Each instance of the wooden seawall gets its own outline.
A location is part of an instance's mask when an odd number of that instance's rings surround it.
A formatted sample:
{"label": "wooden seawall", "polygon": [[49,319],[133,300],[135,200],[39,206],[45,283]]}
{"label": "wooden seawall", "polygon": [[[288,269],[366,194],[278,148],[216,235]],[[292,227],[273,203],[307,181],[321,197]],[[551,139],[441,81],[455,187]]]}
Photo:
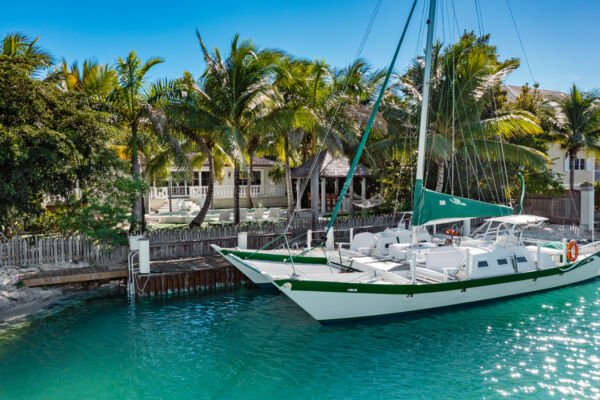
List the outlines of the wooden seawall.
{"label": "wooden seawall", "polygon": [[[198,257],[188,257],[169,260],[160,260],[152,261],[150,266],[151,274],[135,274],[135,293],[137,297],[145,297],[191,293],[202,293],[237,288],[242,286],[253,285],[249,279],[218,255]],[[128,273],[126,264],[113,267],[103,266],[96,266],[60,269],[39,272],[22,276],[22,283],[29,287],[34,287],[73,284],[95,284],[117,280],[127,281]]]}
{"label": "wooden seawall", "polygon": [[137,297],[144,297],[190,293],[199,293],[237,288],[242,286],[253,285],[249,279],[220,256],[195,257],[172,260],[151,262],[151,274],[135,274],[135,291]]}

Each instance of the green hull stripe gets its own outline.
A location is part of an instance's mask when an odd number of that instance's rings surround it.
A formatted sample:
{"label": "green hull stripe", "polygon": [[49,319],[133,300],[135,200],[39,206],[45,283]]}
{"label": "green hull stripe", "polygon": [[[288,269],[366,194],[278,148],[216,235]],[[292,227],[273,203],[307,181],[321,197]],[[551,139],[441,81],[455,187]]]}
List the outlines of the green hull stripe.
{"label": "green hull stripe", "polygon": [[528,272],[462,281],[438,283],[419,285],[386,285],[316,281],[286,280],[277,280],[273,282],[279,286],[289,282],[292,286],[292,290],[325,292],[356,293],[387,294],[408,294],[431,293],[446,291],[457,290],[519,281],[563,274],[578,268],[600,258],[600,252],[576,263],[559,267]]}
{"label": "green hull stripe", "polygon": [[221,253],[224,255],[231,254],[238,256],[241,260],[260,260],[267,261],[290,262],[292,259],[294,263],[321,264],[327,264],[327,258],[323,257],[296,256],[290,257],[289,255],[257,252],[221,249]]}

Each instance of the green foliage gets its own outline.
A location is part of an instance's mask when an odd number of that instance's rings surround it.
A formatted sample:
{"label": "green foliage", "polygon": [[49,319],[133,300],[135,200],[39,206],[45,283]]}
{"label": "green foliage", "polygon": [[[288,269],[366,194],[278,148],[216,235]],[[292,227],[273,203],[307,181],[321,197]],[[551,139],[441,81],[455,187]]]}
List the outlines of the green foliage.
{"label": "green foliage", "polygon": [[285,166],[281,164],[276,164],[274,167],[269,170],[268,175],[275,183],[280,183],[284,181],[286,173]]}
{"label": "green foliage", "polygon": [[61,221],[56,213],[49,210],[45,210],[42,212],[27,225],[27,232],[34,234],[45,234],[59,232],[62,230]]}
{"label": "green foliage", "polygon": [[24,216],[33,217],[40,213],[43,197],[53,195],[65,197],[73,190],[78,181],[82,184],[116,167],[118,159],[108,146],[108,139],[115,134],[110,122],[110,115],[96,110],[98,106],[80,94],[62,91],[53,84],[34,79],[30,74],[37,66],[24,56],[10,56],[0,55],[0,225],[6,226],[16,215],[20,218]]}
{"label": "green foliage", "polygon": [[58,219],[62,230],[68,233],[82,233],[98,242],[110,245],[115,244],[123,244],[127,242],[126,228],[132,223],[131,207],[133,203],[147,191],[147,185],[139,179],[125,176],[100,178],[95,184],[83,189],[80,197],[72,197],[57,210]]}

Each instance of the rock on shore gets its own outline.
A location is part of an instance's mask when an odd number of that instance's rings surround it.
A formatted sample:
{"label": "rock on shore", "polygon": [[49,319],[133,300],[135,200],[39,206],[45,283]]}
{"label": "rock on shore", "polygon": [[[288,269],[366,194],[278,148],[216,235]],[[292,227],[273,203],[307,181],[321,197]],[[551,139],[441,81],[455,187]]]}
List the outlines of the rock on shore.
{"label": "rock on shore", "polygon": [[32,313],[58,299],[63,293],[62,289],[56,288],[47,289],[45,288],[29,288],[19,284],[20,279],[19,275],[24,273],[37,271],[37,268],[21,268],[7,266],[9,267],[0,267],[0,322],[16,317]]}

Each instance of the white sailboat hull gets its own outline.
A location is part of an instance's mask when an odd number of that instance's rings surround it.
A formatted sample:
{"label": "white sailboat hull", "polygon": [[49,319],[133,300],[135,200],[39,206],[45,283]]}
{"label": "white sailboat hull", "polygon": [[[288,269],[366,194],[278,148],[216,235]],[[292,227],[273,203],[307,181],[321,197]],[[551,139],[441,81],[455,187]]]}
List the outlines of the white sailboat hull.
{"label": "white sailboat hull", "polygon": [[[573,269],[579,262],[565,268],[565,273],[509,282],[462,288],[460,282],[452,283],[457,289],[429,291],[424,290],[434,289],[437,284],[417,285],[423,292],[395,294],[391,293],[361,293],[363,286],[348,284],[344,292],[344,287],[336,284],[331,290],[318,290],[318,286],[304,291],[296,281],[275,281],[280,290],[318,321],[330,321],[408,313],[460,305],[536,292],[573,284],[596,278],[600,273],[600,257],[596,254],[581,262],[583,264]],[[412,285],[375,285],[379,286],[395,286],[406,293]],[[384,292],[390,289],[382,288]],[[371,287],[371,291],[378,290]],[[478,283],[474,280],[470,283]],[[296,290],[295,285],[300,287]]]}

